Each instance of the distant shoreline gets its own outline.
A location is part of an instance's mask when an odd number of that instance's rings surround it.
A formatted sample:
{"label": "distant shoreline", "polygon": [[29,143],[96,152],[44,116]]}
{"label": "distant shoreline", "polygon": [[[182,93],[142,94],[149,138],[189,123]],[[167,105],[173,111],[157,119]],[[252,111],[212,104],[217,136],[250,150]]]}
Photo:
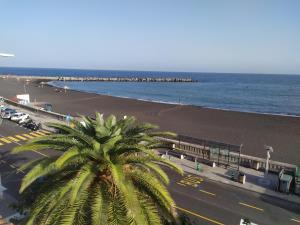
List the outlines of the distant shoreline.
{"label": "distant shoreline", "polygon": [[[136,98],[124,96],[99,93],[91,91],[81,90],[72,89],[73,91],[77,91],[85,93],[96,94],[113,97],[136,100],[140,101],[157,103],[175,105],[181,105],[197,107],[216,110],[246,113],[252,114],[265,115],[278,116],[287,117],[291,117],[300,118],[300,114],[275,113],[269,112],[262,112],[243,110],[239,110],[229,109],[217,107],[212,107],[200,105],[181,103],[176,102],[160,101],[152,100],[148,99]],[[0,75],[0,78],[4,78],[7,77],[15,79],[28,79],[39,83],[42,82],[46,83],[50,86],[52,86],[58,88],[63,88],[55,85],[51,82],[56,81],[64,81],[59,79],[61,77],[57,76],[35,76],[23,75],[25,76],[17,75]],[[72,76],[70,80],[66,80],[66,81],[75,81],[79,82],[79,81],[81,77],[77,77],[78,79],[75,77],[75,80],[72,80],[73,78]],[[113,82],[118,82],[116,81],[110,81]],[[193,81],[187,81],[190,82],[195,82]],[[106,81],[102,81],[100,82],[104,82]]]}

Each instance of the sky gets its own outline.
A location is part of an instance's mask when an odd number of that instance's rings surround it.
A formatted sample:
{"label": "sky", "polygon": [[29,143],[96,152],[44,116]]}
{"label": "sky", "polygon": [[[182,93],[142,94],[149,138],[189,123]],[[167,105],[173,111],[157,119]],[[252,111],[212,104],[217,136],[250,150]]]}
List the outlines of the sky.
{"label": "sky", "polygon": [[300,74],[300,0],[147,0],[111,0],[107,1],[95,0],[28,0],[24,1],[12,0],[0,0],[0,52],[12,53],[17,56],[13,58],[0,58],[0,66],[17,67],[74,68],[87,69],[138,70],[214,72],[273,73]]}

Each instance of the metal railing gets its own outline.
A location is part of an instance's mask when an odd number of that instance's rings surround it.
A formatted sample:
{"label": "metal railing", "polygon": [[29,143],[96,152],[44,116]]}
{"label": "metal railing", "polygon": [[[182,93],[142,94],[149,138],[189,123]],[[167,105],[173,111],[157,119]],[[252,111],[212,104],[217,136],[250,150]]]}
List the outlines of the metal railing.
{"label": "metal railing", "polygon": [[[167,144],[168,149],[176,153],[189,156],[211,163],[216,162],[216,158],[212,156],[212,151],[214,151],[213,145],[209,145],[208,143],[216,144],[210,141],[202,142],[207,144],[202,144],[190,143],[188,142],[165,138],[158,138]],[[229,154],[220,154],[219,156],[222,161],[220,162],[228,162],[227,165],[239,163],[241,166],[248,167],[259,170],[264,170],[266,167],[266,159],[237,153],[229,151]],[[276,172],[280,172],[281,169],[292,172],[296,170],[296,165],[276,161],[272,160],[269,160],[269,171]],[[239,146],[234,146],[237,147]]]}

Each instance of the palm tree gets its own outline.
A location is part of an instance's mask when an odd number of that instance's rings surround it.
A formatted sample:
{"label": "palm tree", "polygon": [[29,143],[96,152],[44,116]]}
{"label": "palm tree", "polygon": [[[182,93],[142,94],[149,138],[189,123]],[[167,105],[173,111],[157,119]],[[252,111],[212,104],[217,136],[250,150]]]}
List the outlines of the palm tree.
{"label": "palm tree", "polygon": [[133,116],[118,120],[112,115],[105,119],[102,114],[96,113],[96,119],[82,116],[83,122],[73,121],[74,127],[56,123],[49,123],[48,126],[57,130],[56,134],[36,138],[22,146],[15,147],[12,153],[18,153],[26,151],[41,151],[47,149],[54,149],[62,153],[33,161],[23,166],[23,169],[31,168],[22,181],[19,193],[26,193],[30,188],[35,187],[34,200],[28,207],[29,214],[27,222],[28,225],[35,224],[62,224],[66,225],[83,224],[100,225],[127,224],[148,225],[161,224],[165,221],[175,224],[177,217],[174,203],[166,187],[169,182],[167,174],[161,169],[161,165],[166,166],[182,174],[182,169],[170,162],[157,156],[153,150],[164,145],[156,138],[160,136],[173,135],[172,133],[154,131],[157,127],[151,124],[138,124]]}

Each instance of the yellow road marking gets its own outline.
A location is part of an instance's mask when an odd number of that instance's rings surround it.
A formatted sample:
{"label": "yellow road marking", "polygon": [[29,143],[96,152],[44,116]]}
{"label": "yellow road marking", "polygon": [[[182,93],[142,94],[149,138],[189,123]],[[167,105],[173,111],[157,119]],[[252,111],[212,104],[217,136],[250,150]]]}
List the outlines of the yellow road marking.
{"label": "yellow road marking", "polygon": [[183,185],[187,185],[189,186],[196,187],[203,182],[203,179],[197,176],[187,175],[187,176],[183,178],[183,179],[176,183],[180,184],[179,183]]}
{"label": "yellow road marking", "polygon": [[34,132],[42,136],[45,136],[46,134],[39,131]]}
{"label": "yellow road marking", "polygon": [[239,202],[239,204],[244,206],[252,208],[260,211],[264,211],[264,209],[253,206],[245,203]]}
{"label": "yellow road marking", "polygon": [[203,179],[196,177],[189,177],[185,179],[185,180],[193,182],[199,182],[203,181]]}
{"label": "yellow road marking", "polygon": [[201,192],[209,195],[216,196],[216,194],[206,191],[202,190],[198,190]]}
{"label": "yellow road marking", "polygon": [[30,139],[31,139],[35,138],[27,134],[21,134],[24,136]]}
{"label": "yellow road marking", "polygon": [[30,135],[37,137],[41,137],[43,135],[40,135],[34,132],[31,132]]}
{"label": "yellow road marking", "polygon": [[11,141],[4,138],[0,138],[1,141],[7,143],[13,143]]}
{"label": "yellow road marking", "polygon": [[21,141],[19,140],[18,139],[11,136],[8,137],[6,137],[6,138],[11,140],[15,142]]}
{"label": "yellow road marking", "polygon": [[0,141],[0,146],[3,145]]}
{"label": "yellow road marking", "polygon": [[292,219],[290,220],[298,223],[300,223],[300,220],[295,219]]}
{"label": "yellow road marking", "polygon": [[[45,154],[35,150],[30,150],[45,157],[49,158],[49,156]],[[1,141],[8,143],[12,143],[12,142],[6,139],[2,138],[0,138]],[[21,134],[24,136],[30,139],[36,138],[34,137],[33,137],[27,134]],[[38,136],[42,136],[37,134],[36,134],[33,132],[29,133],[32,135]],[[7,137],[13,139],[15,138],[12,137]],[[16,138],[15,140],[17,140]]]}
{"label": "yellow road marking", "polygon": [[226,225],[222,223],[212,219],[206,217],[196,213],[180,207],[176,206],[174,207],[178,209],[179,209],[179,210],[190,214],[205,220],[215,224],[222,225]]}
{"label": "yellow road marking", "polygon": [[20,135],[16,135],[14,136],[22,140],[26,140],[28,139]]}

